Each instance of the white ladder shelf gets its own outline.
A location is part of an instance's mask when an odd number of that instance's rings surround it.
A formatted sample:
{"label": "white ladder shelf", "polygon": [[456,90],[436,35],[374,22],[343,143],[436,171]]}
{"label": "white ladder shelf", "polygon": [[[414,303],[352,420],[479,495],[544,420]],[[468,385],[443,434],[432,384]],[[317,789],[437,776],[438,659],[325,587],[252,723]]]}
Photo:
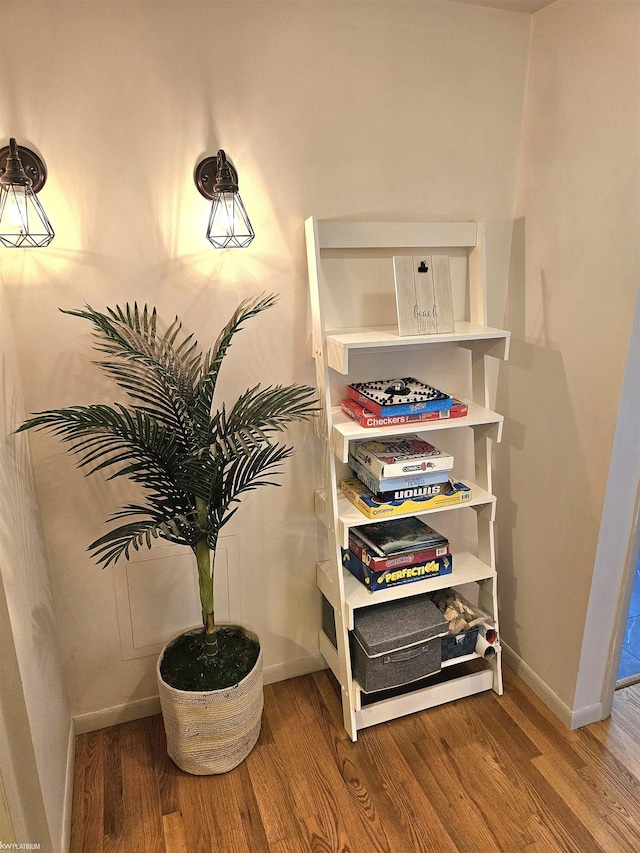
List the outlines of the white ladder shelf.
{"label": "white ladder shelf", "polygon": [[[323,481],[315,496],[316,513],[327,531],[329,558],[317,563],[317,585],[334,612],[335,645],[322,629],[318,640],[321,653],[341,686],[344,726],[353,741],[359,729],[490,689],[502,694],[501,654],[498,642],[495,655],[488,659],[472,654],[443,663],[441,674],[406,686],[398,695],[365,694],[352,676],[349,633],[353,628],[357,609],[445,588],[472,585],[477,594],[477,605],[489,615],[498,629],[497,580],[494,537],[496,499],[492,492],[491,463],[492,444],[501,440],[503,417],[491,409],[487,358],[507,359],[510,333],[487,326],[483,222],[353,222],[319,221],[311,216],[305,223],[313,336],[313,350],[321,409],[315,428],[323,448]],[[474,512],[476,536],[473,549],[461,550],[452,540],[453,574],[410,583],[374,594],[342,567],[341,548],[347,548],[350,527],[371,522],[340,493],[339,482],[344,475],[350,441],[366,437],[470,429],[472,433],[474,482],[471,502],[421,513],[424,521],[431,512]],[[326,330],[327,306],[336,312],[337,293],[330,293],[327,258],[347,264],[351,253],[356,258],[368,252],[389,257],[390,283],[393,288],[392,255],[444,248],[463,257],[465,265],[463,306],[467,316],[456,316],[454,333],[399,337],[396,324],[354,325],[351,317]],[[384,357],[394,352],[408,353],[424,369],[434,348],[453,351],[461,347],[470,351],[468,412],[467,417],[414,423],[407,427],[364,428],[340,411],[340,393],[345,396],[351,368],[350,356]]]}

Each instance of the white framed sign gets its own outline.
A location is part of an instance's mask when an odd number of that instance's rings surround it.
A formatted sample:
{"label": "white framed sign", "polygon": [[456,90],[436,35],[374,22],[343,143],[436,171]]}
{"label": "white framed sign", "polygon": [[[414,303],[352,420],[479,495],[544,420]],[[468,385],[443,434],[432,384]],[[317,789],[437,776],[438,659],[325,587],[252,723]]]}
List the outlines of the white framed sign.
{"label": "white framed sign", "polygon": [[394,273],[399,336],[449,333],[455,331],[449,260],[447,255],[426,255],[424,256],[393,256]]}

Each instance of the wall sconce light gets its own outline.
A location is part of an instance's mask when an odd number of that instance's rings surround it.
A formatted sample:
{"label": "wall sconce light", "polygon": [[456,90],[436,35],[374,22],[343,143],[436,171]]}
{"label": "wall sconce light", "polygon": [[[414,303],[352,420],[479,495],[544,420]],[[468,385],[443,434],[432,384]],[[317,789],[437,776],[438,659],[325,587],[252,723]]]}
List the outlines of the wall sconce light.
{"label": "wall sconce light", "polygon": [[196,167],[194,177],[197,188],[204,197],[212,201],[212,206],[206,236],[215,248],[245,248],[250,244],[255,235],[238,190],[238,178],[236,170],[228,160],[224,151],[219,149],[217,156],[203,159]]}
{"label": "wall sconce light", "polygon": [[0,149],[0,243],[6,247],[43,247],[48,245],[54,237],[54,231],[45,212],[36,195],[46,182],[46,169],[42,160],[30,149],[16,146],[16,139],[10,138],[10,146]]}

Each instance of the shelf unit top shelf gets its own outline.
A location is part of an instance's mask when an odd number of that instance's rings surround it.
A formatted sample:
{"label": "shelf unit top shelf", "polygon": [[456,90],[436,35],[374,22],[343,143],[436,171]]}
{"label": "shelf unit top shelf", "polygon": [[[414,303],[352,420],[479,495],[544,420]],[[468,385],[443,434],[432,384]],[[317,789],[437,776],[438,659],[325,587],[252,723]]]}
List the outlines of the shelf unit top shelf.
{"label": "shelf unit top shelf", "polygon": [[381,222],[318,220],[311,216],[307,223],[316,225],[318,246],[322,249],[413,248],[475,247],[478,239],[478,222],[474,220],[467,221],[435,222]]}
{"label": "shelf unit top shelf", "polygon": [[349,369],[348,363],[350,353],[363,351],[384,350],[390,347],[418,347],[454,343],[462,344],[477,341],[492,342],[499,344],[491,354],[504,360],[508,359],[508,348],[511,332],[466,321],[456,320],[454,332],[428,335],[398,335],[398,325],[334,329],[325,331],[327,361],[330,368],[345,375]]}

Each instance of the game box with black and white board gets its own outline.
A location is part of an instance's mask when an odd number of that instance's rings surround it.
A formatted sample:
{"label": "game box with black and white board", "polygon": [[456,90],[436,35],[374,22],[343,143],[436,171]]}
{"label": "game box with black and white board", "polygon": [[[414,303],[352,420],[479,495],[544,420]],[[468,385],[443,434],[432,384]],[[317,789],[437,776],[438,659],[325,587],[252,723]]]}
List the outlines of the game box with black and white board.
{"label": "game box with black and white board", "polygon": [[450,410],[453,404],[453,397],[413,377],[407,378],[375,380],[347,385],[348,396],[378,416],[406,415],[433,411]]}
{"label": "game box with black and white board", "polygon": [[406,415],[398,414],[384,417],[380,417],[351,398],[341,400],[341,408],[344,413],[365,428],[377,428],[389,426],[416,425],[427,422],[465,417],[468,413],[468,405],[462,401],[454,398],[450,409],[443,409],[435,411],[417,413]]}

